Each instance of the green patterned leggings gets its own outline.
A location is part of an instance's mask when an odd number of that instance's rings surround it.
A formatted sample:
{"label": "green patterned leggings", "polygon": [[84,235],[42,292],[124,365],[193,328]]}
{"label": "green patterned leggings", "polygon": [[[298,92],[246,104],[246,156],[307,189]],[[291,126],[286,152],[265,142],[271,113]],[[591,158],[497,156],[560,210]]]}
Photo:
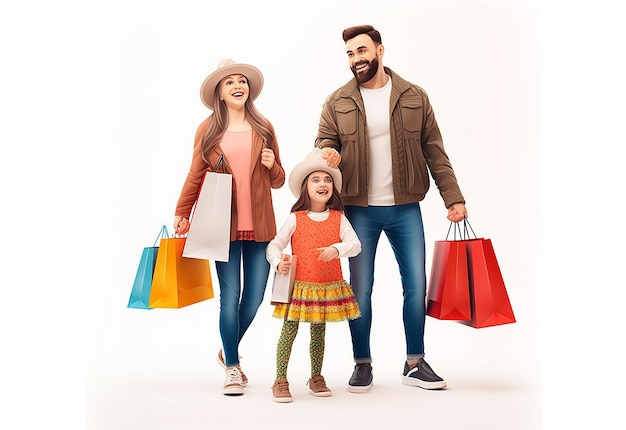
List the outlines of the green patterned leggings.
{"label": "green patterned leggings", "polygon": [[[293,343],[297,334],[299,325],[299,321],[290,321],[285,319],[282,328],[277,347],[276,360],[276,378],[287,378],[287,369],[292,349]],[[309,350],[311,362],[311,377],[321,374],[325,348],[325,333],[326,323],[310,323],[310,343]]]}

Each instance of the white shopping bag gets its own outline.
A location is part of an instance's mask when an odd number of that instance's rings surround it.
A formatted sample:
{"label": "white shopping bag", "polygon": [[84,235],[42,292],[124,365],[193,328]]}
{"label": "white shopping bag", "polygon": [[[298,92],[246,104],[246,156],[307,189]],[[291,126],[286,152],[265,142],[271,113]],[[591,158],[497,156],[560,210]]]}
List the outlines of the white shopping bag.
{"label": "white shopping bag", "polygon": [[202,259],[225,262],[229,261],[229,255],[231,224],[232,174],[207,171],[205,175],[192,217],[182,257]]}
{"label": "white shopping bag", "polygon": [[289,272],[285,274],[275,272],[272,290],[271,304],[286,303],[290,303],[293,291],[295,276],[297,259],[297,255],[290,255],[291,263]]}

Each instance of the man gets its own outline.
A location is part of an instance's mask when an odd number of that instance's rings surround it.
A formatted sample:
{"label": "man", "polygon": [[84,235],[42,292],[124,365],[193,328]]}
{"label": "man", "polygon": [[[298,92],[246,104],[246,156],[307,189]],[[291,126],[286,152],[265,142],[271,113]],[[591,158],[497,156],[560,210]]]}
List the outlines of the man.
{"label": "man", "polygon": [[[341,168],[343,178],[342,198],[346,207],[345,212],[362,243],[362,252],[349,260],[350,281],[362,313],[360,318],[349,322],[355,363],[348,390],[354,393],[369,392],[373,383],[370,337],[372,316],[371,298],[374,280],[374,261],[380,234],[384,232],[393,250],[401,274],[403,293],[403,318],[407,355],[403,375],[403,384],[428,389],[443,389],[447,383],[434,372],[424,358],[424,332],[426,304],[425,244],[420,204],[429,189],[429,170],[448,210],[447,218],[453,222],[462,221],[467,215],[464,199],[444,147],[439,129],[427,95],[423,89],[405,80],[383,64],[384,48],[380,33],[369,24],[345,29],[343,35],[349,64],[354,76],[347,84],[330,94],[323,107],[315,145],[321,148],[329,166]],[[395,287],[381,283],[380,287],[391,290]]]}

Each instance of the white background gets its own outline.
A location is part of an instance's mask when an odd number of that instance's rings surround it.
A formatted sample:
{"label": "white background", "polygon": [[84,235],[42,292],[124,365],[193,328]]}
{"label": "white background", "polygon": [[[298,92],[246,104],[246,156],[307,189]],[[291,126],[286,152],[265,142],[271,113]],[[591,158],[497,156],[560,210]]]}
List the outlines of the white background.
{"label": "white background", "polygon": [[[342,2],[324,0],[309,4],[270,2],[131,1],[125,2],[25,2],[0,5],[1,66],[2,224],[5,229],[2,266],[0,385],[4,400],[0,420],[2,429],[132,429],[267,428],[276,426],[380,428],[391,423],[428,428],[505,429],[623,429],[619,397],[610,393],[623,382],[620,318],[623,307],[622,243],[623,181],[620,174],[624,91],[621,17],[613,2],[536,2],[519,0]],[[242,398],[227,398],[220,393],[224,374],[213,359],[220,346],[217,324],[218,298],[179,310],[143,311],[125,308],[142,247],[151,246],[161,226],[172,224],[174,207],[189,165],[195,128],[209,113],[199,100],[199,85],[224,56],[260,67],[266,84],[256,104],[276,127],[284,167],[288,172],[312,146],[321,106],[327,94],[351,78],[340,33],[345,27],[369,22],[381,31],[386,50],[384,64],[428,91],[476,233],[493,241],[518,323],[480,330],[427,318],[426,349],[428,361],[448,382],[449,390],[434,393],[400,385],[404,356],[399,279],[386,240],[381,240],[375,289],[373,344],[375,388],[362,397],[345,391],[353,367],[347,324],[328,325],[324,374],[335,396],[322,400],[306,394],[308,326],[302,325],[289,368],[294,404],[280,405],[271,402],[275,346],[281,326],[266,301],[241,346],[242,364],[252,382]],[[429,261],[433,241],[444,238],[448,225],[441,199],[434,187],[422,204]],[[273,193],[279,225],[293,202],[286,186]]]}

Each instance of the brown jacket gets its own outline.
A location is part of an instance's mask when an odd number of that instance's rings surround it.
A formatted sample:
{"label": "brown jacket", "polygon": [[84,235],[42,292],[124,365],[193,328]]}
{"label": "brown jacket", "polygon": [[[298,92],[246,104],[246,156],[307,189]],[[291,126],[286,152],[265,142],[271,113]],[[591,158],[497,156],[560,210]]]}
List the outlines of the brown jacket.
{"label": "brown jacket", "polygon": [[[397,205],[419,202],[424,198],[429,188],[429,170],[447,207],[457,203],[465,203],[450,162],[444,148],[441,135],[428,97],[423,89],[403,79],[386,67],[385,72],[392,78],[392,87],[390,100],[390,129],[394,198]],[[345,205],[368,206],[368,164],[373,161],[368,159],[368,142],[365,109],[357,81],[353,77],[347,84],[330,94],[323,106],[315,146],[335,148],[341,155],[342,159],[339,167],[343,176],[342,198]]]}
{"label": "brown jacket", "polygon": [[[269,170],[259,162],[263,145],[263,138],[253,130],[252,135],[252,163],[251,167],[252,211],[255,239],[258,243],[272,240],[276,234],[276,224],[271,193],[272,188],[279,188],[285,183],[285,173],[280,161],[279,150],[275,135],[273,141],[267,142],[267,146],[275,152],[275,165]],[[203,177],[207,170],[212,170],[223,152],[220,146],[210,155],[209,164],[202,159],[202,140],[212,116],[210,116],[200,124],[196,132],[191,167],[184,184],[176,208],[175,215],[189,218],[197,199]],[[233,180],[233,197],[231,201],[231,241],[236,239],[237,225],[236,188]],[[224,155],[224,172],[232,174],[227,159]],[[217,171],[222,172],[221,166]]]}

